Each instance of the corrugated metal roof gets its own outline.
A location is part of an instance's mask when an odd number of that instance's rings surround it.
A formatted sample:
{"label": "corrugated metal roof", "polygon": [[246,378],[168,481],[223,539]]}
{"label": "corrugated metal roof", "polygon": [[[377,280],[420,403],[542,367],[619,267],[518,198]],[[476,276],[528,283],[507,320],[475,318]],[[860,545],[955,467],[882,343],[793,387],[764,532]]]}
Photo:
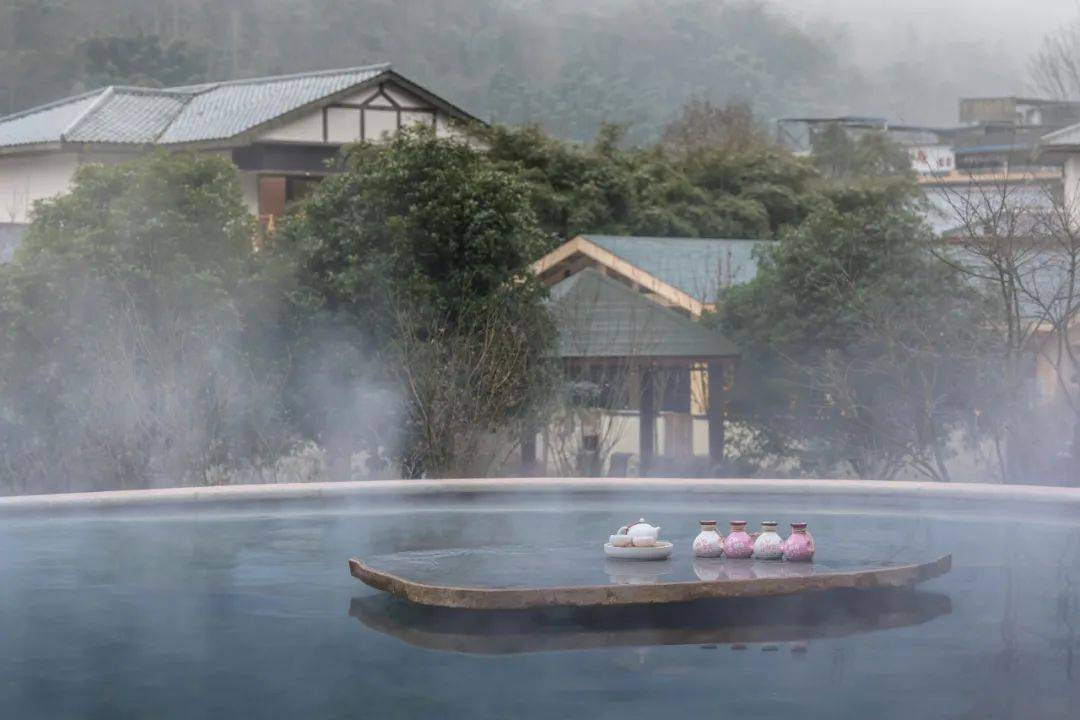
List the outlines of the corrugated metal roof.
{"label": "corrugated metal roof", "polygon": [[752,280],[758,267],[753,249],[774,241],[706,238],[674,238],[596,235],[589,234],[583,237],[651,275],[705,303],[715,303],[723,289]]}
{"label": "corrugated metal roof", "polygon": [[[1076,301],[1076,295],[1071,285],[1070,270],[1075,266],[1067,254],[1058,249],[1025,251],[1014,269],[1022,291],[1018,293],[1016,310],[1019,319],[1024,323],[1038,324],[1068,316]],[[995,270],[986,258],[966,247],[946,245],[938,250],[945,253],[951,261],[975,272],[966,276],[967,281],[974,287],[985,289],[988,283],[977,276],[995,277]]]}
{"label": "corrugated metal roof", "polygon": [[562,358],[603,357],[677,357],[700,358],[737,355],[738,351],[734,344],[722,335],[699,322],[660,304],[593,268],[587,268],[551,286],[550,292],[552,309],[559,331],[558,354]]}
{"label": "corrugated metal roof", "polygon": [[1020,144],[1011,143],[1007,144],[976,145],[953,148],[956,155],[962,155],[978,153],[986,153],[1009,152],[1023,150],[1030,150],[1031,146],[1027,144]]}
{"label": "corrugated metal roof", "polygon": [[60,141],[62,134],[91,108],[92,108],[106,90],[97,90],[92,92],[62,100],[43,106],[0,118],[0,146],[17,146]]}
{"label": "corrugated metal roof", "polygon": [[16,146],[50,142],[150,143],[171,144],[227,139],[390,71],[389,63],[354,68],[159,89],[111,87],[0,118],[0,146]]}

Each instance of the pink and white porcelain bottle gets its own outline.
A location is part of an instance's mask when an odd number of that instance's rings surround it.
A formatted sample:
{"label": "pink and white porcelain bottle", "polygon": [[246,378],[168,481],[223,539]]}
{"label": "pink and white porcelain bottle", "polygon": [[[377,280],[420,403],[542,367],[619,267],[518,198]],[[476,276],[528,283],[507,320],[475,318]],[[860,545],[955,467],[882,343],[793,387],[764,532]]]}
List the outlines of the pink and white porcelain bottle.
{"label": "pink and white porcelain bottle", "polygon": [[731,529],[724,541],[724,553],[728,558],[737,559],[743,559],[750,558],[753,553],[754,541],[746,531],[746,521],[730,521],[730,527]]}
{"label": "pink and white porcelain bottle", "polygon": [[806,523],[791,523],[792,533],[783,545],[783,560],[793,562],[807,562],[811,561],[815,552],[815,544],[812,535],[808,532]]}
{"label": "pink and white porcelain bottle", "polygon": [[694,556],[704,558],[716,558],[722,555],[724,547],[724,537],[717,532],[717,521],[699,521],[700,531],[693,541],[692,547]]}

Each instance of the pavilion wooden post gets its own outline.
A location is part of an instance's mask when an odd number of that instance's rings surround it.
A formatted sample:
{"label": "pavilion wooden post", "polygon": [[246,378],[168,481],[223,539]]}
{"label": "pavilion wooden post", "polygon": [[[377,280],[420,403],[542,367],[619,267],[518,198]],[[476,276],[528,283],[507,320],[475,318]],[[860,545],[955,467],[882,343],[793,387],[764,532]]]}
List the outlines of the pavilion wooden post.
{"label": "pavilion wooden post", "polygon": [[537,475],[537,458],[536,429],[530,424],[524,428],[521,443],[521,460],[522,472],[524,476],[532,477]]}
{"label": "pavilion wooden post", "polygon": [[656,410],[654,380],[654,373],[651,366],[644,364],[640,366],[640,381],[641,389],[640,393],[639,426],[639,476],[647,476],[652,464],[655,450],[654,444],[655,432]]}
{"label": "pavilion wooden post", "polygon": [[712,468],[724,462],[725,448],[725,442],[724,409],[726,397],[725,387],[725,377],[726,363],[722,361],[716,361],[708,363],[708,405],[707,409],[708,423],[709,451]]}

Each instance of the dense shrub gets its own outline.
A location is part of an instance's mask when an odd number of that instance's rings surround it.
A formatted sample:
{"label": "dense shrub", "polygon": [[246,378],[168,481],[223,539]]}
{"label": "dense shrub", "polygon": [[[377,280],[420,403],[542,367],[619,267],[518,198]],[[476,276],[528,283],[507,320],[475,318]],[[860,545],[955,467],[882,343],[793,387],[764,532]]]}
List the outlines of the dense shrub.
{"label": "dense shrub", "polygon": [[78,171],[70,194],[37,205],[33,223],[13,263],[0,269],[0,477],[11,490],[34,491],[140,487],[204,482],[212,470],[271,462],[289,440],[280,402],[283,373],[274,345],[274,298],[281,296],[283,274],[275,261],[252,252],[256,227],[243,205],[233,165],[217,157],[157,154],[118,166],[89,165]]}

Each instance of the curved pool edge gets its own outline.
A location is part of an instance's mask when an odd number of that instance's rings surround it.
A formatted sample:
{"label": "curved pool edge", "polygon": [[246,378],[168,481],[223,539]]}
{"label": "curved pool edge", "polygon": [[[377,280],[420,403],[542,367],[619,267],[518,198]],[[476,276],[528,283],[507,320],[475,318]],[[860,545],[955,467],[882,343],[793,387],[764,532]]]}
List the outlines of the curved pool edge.
{"label": "curved pool edge", "polygon": [[620,492],[672,494],[729,493],[750,497],[754,495],[825,498],[862,498],[875,500],[1012,502],[1051,506],[1058,511],[1080,511],[1080,488],[1021,485],[854,480],[604,478],[491,478],[446,480],[399,480],[190,487],[0,497],[0,516],[74,511],[132,508],[161,508],[223,504],[245,501],[343,500],[368,497],[418,497],[428,495],[455,494],[497,495],[503,493],[551,495]]}

